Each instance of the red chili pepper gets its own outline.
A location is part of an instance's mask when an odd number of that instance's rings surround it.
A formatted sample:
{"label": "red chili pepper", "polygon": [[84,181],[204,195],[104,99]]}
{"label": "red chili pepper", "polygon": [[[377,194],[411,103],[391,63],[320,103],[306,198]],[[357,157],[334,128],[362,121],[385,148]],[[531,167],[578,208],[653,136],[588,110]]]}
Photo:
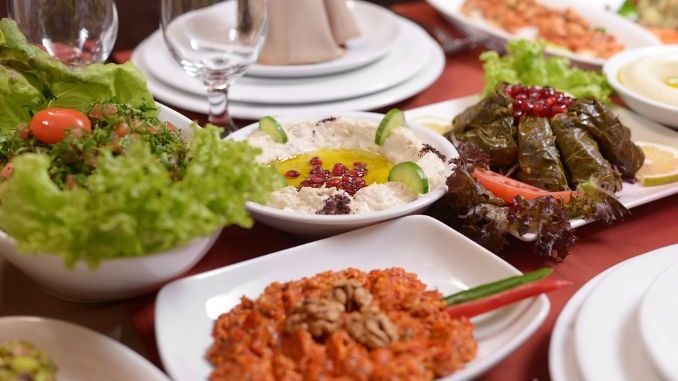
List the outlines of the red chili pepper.
{"label": "red chili pepper", "polygon": [[470,318],[502,307],[519,301],[556,290],[563,287],[571,285],[572,282],[565,280],[559,280],[546,278],[511,289],[483,298],[451,306],[446,309],[447,313],[454,318],[458,318],[463,316]]}

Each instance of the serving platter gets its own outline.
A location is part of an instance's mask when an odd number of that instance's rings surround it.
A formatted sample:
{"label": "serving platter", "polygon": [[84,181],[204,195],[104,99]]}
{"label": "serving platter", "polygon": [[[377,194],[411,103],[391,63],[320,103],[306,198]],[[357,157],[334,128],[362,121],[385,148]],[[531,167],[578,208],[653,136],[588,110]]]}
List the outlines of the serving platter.
{"label": "serving platter", "polygon": [[[514,267],[438,221],[426,216],[409,216],[268,255],[176,281],[164,287],[157,296],[155,316],[155,329],[159,351],[165,368],[175,381],[191,381],[206,380],[211,369],[204,356],[211,343],[211,332],[215,318],[238,304],[241,296],[256,298],[268,284],[274,281],[289,281],[328,270],[339,270],[352,267],[364,270],[400,267],[417,274],[424,283],[446,294],[490,281],[521,273]],[[479,345],[477,357],[461,370],[441,380],[448,381],[468,380],[478,376],[512,352],[541,325],[550,308],[548,298],[542,295],[534,299],[524,301],[475,319],[475,335]]]}
{"label": "serving platter", "polygon": [[17,340],[27,341],[46,353],[49,358],[54,362],[57,368],[57,376],[58,380],[79,381],[89,381],[96,380],[119,381],[139,380],[150,381],[169,381],[167,376],[138,354],[115,340],[86,328],[70,323],[58,320],[38,317],[20,316],[9,316],[0,318],[0,343]]}
{"label": "serving platter", "polygon": [[[409,123],[422,126],[431,126],[440,132],[451,129],[451,119],[468,107],[476,103],[479,99],[479,95],[472,95],[405,111]],[[678,135],[671,129],[649,120],[627,109],[613,105],[612,110],[619,118],[622,123],[630,129],[633,141],[643,141],[658,142],[678,147]],[[678,183],[647,187],[639,184],[632,184],[625,182],[621,191],[617,193],[621,203],[629,209],[638,206],[678,193]],[[582,219],[571,220],[571,225],[575,228],[585,225],[590,222]],[[528,234],[517,238],[528,241],[532,241],[536,239],[535,235]]]}
{"label": "serving platter", "polygon": [[[632,48],[656,45],[660,44],[660,40],[644,28],[612,12],[601,11],[601,7],[582,0],[561,1],[557,0],[540,0],[539,3],[552,9],[561,10],[568,8],[573,9],[593,26],[603,28],[608,32],[613,35],[628,48]],[[503,46],[506,41],[520,37],[508,32],[482,19],[468,16],[461,12],[461,8],[466,0],[427,0],[429,4],[435,8],[451,22],[463,30],[466,34],[485,36],[490,37],[497,46]],[[591,67],[600,67],[605,63],[606,59],[589,56],[547,46],[546,50],[548,54],[566,57],[578,64]]]}

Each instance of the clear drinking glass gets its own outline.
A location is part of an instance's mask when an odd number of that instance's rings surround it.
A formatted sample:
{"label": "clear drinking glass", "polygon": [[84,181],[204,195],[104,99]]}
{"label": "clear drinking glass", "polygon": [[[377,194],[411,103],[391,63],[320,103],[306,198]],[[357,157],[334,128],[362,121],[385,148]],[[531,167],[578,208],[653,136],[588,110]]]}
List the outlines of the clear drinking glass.
{"label": "clear drinking glass", "polygon": [[30,41],[43,47],[49,54],[67,64],[86,64],[104,62],[109,56],[114,46],[118,30],[118,17],[115,5],[112,0],[8,0],[8,6],[9,16],[17,22]]}
{"label": "clear drinking glass", "polygon": [[237,129],[228,113],[228,89],[257,60],[265,39],[268,22],[266,0],[161,0],[161,24],[166,44],[176,60],[189,75],[199,78],[206,87],[209,104],[209,122],[225,127],[226,131],[232,132]]}

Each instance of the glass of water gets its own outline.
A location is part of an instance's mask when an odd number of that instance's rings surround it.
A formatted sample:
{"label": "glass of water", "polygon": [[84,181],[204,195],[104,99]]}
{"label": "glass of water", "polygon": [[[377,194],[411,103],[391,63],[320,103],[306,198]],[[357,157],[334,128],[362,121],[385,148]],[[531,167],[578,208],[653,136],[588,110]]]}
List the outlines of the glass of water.
{"label": "glass of water", "polygon": [[49,54],[67,64],[79,65],[104,62],[109,56],[114,46],[118,30],[118,17],[116,8],[113,0],[8,0],[9,16],[15,20],[31,42],[43,47]]}
{"label": "glass of water", "polygon": [[209,122],[225,127],[226,131],[232,132],[237,129],[228,113],[228,91],[230,86],[247,71],[250,66],[257,60],[265,39],[268,23],[267,7],[266,0],[161,0],[161,25],[166,43],[174,58],[185,71],[203,82],[207,90],[209,105]]}

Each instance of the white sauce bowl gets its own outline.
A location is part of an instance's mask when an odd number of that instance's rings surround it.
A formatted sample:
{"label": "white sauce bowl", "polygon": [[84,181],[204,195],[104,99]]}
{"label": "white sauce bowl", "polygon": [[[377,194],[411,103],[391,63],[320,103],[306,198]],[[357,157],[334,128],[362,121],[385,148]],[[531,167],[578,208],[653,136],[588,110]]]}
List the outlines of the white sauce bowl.
{"label": "white sauce bowl", "polygon": [[[411,202],[381,211],[358,214],[340,215],[319,215],[283,210],[252,202],[248,202],[247,209],[257,221],[277,229],[306,237],[320,237],[334,235],[403,216],[421,213],[446,193],[446,186],[442,185],[426,194]],[[319,120],[329,117],[343,117],[371,122],[377,124],[382,120],[383,114],[363,112],[344,112],[342,113],[319,113],[297,116],[277,118],[282,124],[299,121],[310,120]],[[430,144],[448,158],[457,157],[457,152],[452,143],[438,133],[424,127],[408,126],[422,142]],[[229,138],[240,141],[245,140],[249,134],[258,129],[258,123],[254,123],[232,134]]]}
{"label": "white sauce bowl", "polygon": [[603,71],[607,77],[609,84],[616,90],[619,95],[630,108],[648,118],[671,127],[678,129],[678,107],[672,106],[668,104],[659,102],[641,94],[626,86],[619,81],[619,72],[628,65],[640,59],[655,56],[667,54],[678,54],[678,45],[664,45],[628,50],[617,54],[610,58],[603,67]]}
{"label": "white sauce bowl", "polygon": [[[68,300],[82,302],[99,302],[117,300],[136,296],[156,290],[166,282],[189,270],[207,253],[221,232],[221,228],[211,236],[197,238],[183,246],[164,252],[135,257],[113,259],[102,261],[94,271],[86,264],[80,261],[71,269],[66,268],[62,256],[41,253],[35,254],[20,254],[13,239],[0,230],[0,255],[38,283],[44,290],[53,295]],[[179,113],[158,103],[160,120],[169,122],[181,130],[186,138],[190,133],[191,121]]]}

